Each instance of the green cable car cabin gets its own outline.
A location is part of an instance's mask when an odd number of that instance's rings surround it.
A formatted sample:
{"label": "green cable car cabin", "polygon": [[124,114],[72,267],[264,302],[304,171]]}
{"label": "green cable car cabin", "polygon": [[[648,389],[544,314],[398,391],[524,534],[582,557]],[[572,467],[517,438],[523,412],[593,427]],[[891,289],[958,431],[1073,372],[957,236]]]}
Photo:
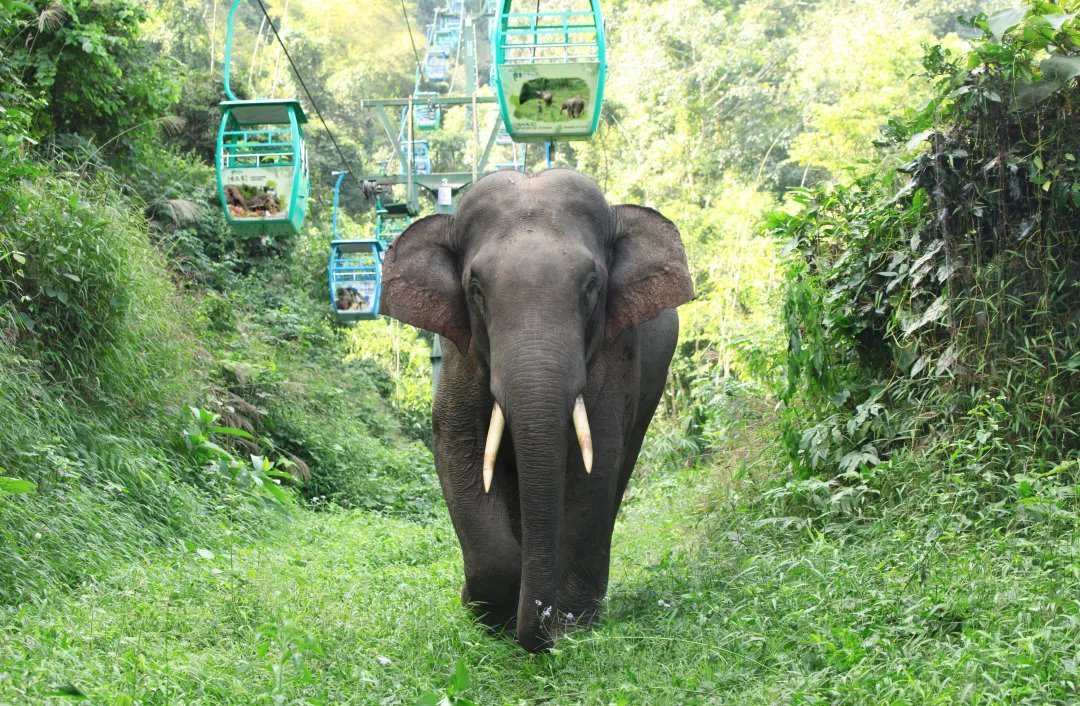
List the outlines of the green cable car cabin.
{"label": "green cable car cabin", "polygon": [[441,126],[442,110],[440,106],[434,104],[431,99],[440,96],[437,92],[416,91],[413,96],[416,101],[413,106],[416,129],[422,131],[431,131],[437,129]]}
{"label": "green cable car cabin", "polygon": [[228,13],[223,79],[226,100],[220,104],[222,115],[216,142],[216,173],[219,194],[227,221],[237,234],[247,237],[294,235],[299,233],[307,211],[310,186],[307,155],[302,126],[307,120],[300,103],[293,99],[238,99],[231,87],[231,60],[235,17],[242,0],[234,0]]}
{"label": "green cable car cabin", "polygon": [[384,250],[411,224],[411,212],[408,204],[403,202],[383,204],[381,197],[376,197],[375,239],[381,243]]}
{"label": "green cable car cabin", "polygon": [[220,104],[222,114],[217,143],[217,172],[219,193],[227,220],[233,229],[242,235],[263,236],[295,235],[299,233],[307,211],[310,185],[306,149],[301,125],[307,120],[297,100],[262,100],[258,101],[227,101]]}
{"label": "green cable car cabin", "polygon": [[540,142],[552,140],[581,140],[589,138],[595,131],[599,122],[606,71],[604,25],[598,0],[574,0],[569,11],[565,2],[556,3],[557,9],[544,9],[553,5],[550,1],[501,0],[497,12],[494,36],[496,91],[507,130],[515,142]]}

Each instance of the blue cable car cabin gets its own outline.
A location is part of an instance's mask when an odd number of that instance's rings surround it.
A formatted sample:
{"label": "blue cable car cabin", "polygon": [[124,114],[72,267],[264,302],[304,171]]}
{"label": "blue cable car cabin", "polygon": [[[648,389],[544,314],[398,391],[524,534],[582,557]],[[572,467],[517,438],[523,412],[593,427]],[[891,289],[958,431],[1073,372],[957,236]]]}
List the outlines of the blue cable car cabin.
{"label": "blue cable car cabin", "polygon": [[448,57],[441,50],[429,49],[425,58],[425,73],[428,81],[435,82],[446,80],[447,74]]}
{"label": "blue cable car cabin", "polygon": [[381,286],[381,266],[383,246],[377,239],[351,240],[333,240],[329,269],[329,283],[333,312],[338,319],[346,322],[377,319]]}
{"label": "blue cable car cabin", "polygon": [[432,173],[432,163],[430,158],[429,145],[427,140],[422,140],[408,141],[406,140],[401,142],[401,149],[408,159],[411,144],[411,151],[413,171],[414,175],[428,175]]}
{"label": "blue cable car cabin", "polygon": [[458,41],[460,34],[452,29],[436,29],[430,46],[436,50],[441,52],[449,56],[456,52]]}
{"label": "blue cable car cabin", "polygon": [[[496,91],[505,123],[510,134],[516,142],[533,142],[586,139],[594,133],[599,123],[606,69],[604,26],[598,0],[572,0],[572,10],[544,10],[545,1],[500,0],[495,27],[495,43]],[[554,4],[561,8],[568,5],[562,2]]]}
{"label": "blue cable car cabin", "polygon": [[307,120],[297,100],[253,100],[249,101],[226,101],[220,104],[222,114],[217,143],[217,172],[219,193],[227,220],[238,233],[250,236],[298,235],[306,214],[310,187],[305,143],[301,126]]}

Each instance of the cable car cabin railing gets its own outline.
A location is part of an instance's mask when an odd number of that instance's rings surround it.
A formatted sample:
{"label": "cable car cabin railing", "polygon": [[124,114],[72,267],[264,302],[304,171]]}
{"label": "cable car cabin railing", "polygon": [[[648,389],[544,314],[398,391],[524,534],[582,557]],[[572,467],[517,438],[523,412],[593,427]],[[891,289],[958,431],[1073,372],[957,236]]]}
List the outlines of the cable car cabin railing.
{"label": "cable car cabin railing", "polygon": [[221,167],[225,169],[268,166],[292,167],[296,164],[295,158],[296,154],[292,140],[292,132],[288,129],[265,129],[261,130],[226,130],[222,132],[223,146]]}
{"label": "cable car cabin railing", "polygon": [[541,61],[566,62],[595,62],[600,60],[602,52],[600,45],[601,31],[596,24],[594,12],[511,13],[504,16],[503,35],[503,64],[523,64]]}

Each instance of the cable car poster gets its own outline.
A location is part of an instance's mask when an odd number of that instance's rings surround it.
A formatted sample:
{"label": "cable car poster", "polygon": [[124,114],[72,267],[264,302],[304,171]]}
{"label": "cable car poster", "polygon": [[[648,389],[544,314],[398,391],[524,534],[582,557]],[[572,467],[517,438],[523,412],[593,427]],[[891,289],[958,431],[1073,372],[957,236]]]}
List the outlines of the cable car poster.
{"label": "cable car poster", "polygon": [[280,219],[288,216],[295,167],[291,166],[284,167],[244,167],[223,170],[222,181],[226,203],[233,220],[263,219],[267,218]]}
{"label": "cable car poster", "polygon": [[506,103],[504,112],[509,118],[509,131],[516,140],[541,139],[572,139],[576,137],[586,137],[592,134],[597,110],[596,93],[600,72],[600,64],[582,62],[569,64],[504,65],[499,67],[502,87],[502,100]]}

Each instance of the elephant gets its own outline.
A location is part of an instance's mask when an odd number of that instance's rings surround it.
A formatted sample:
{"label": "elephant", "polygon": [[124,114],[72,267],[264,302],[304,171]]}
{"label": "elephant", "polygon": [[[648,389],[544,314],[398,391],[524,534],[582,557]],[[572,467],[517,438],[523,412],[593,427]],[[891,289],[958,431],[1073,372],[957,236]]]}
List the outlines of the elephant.
{"label": "elephant", "polygon": [[456,215],[438,214],[414,222],[385,253],[380,313],[442,336],[443,361],[432,412],[433,449],[438,476],[462,550],[465,580],[461,598],[490,629],[513,632],[519,645],[530,652],[545,650],[562,630],[592,624],[606,593],[615,518],[646,432],[661,395],[678,337],[677,307],[695,296],[679,231],[671,221],[652,209],[631,205],[610,206],[594,181],[572,170],[552,169],[534,175],[501,171],[482,178],[463,197]]}
{"label": "elephant", "polygon": [[248,205],[240,189],[234,185],[225,185],[224,190],[225,200],[227,205],[234,205],[244,210],[248,210]]}
{"label": "elephant", "polygon": [[584,111],[585,105],[585,99],[580,96],[575,96],[564,101],[560,110],[560,113],[566,112],[569,118],[574,119],[579,118]]}
{"label": "elephant", "polygon": [[549,92],[542,92],[538,97],[537,101],[540,111],[543,112],[546,108],[551,106],[553,101],[553,94]]}

